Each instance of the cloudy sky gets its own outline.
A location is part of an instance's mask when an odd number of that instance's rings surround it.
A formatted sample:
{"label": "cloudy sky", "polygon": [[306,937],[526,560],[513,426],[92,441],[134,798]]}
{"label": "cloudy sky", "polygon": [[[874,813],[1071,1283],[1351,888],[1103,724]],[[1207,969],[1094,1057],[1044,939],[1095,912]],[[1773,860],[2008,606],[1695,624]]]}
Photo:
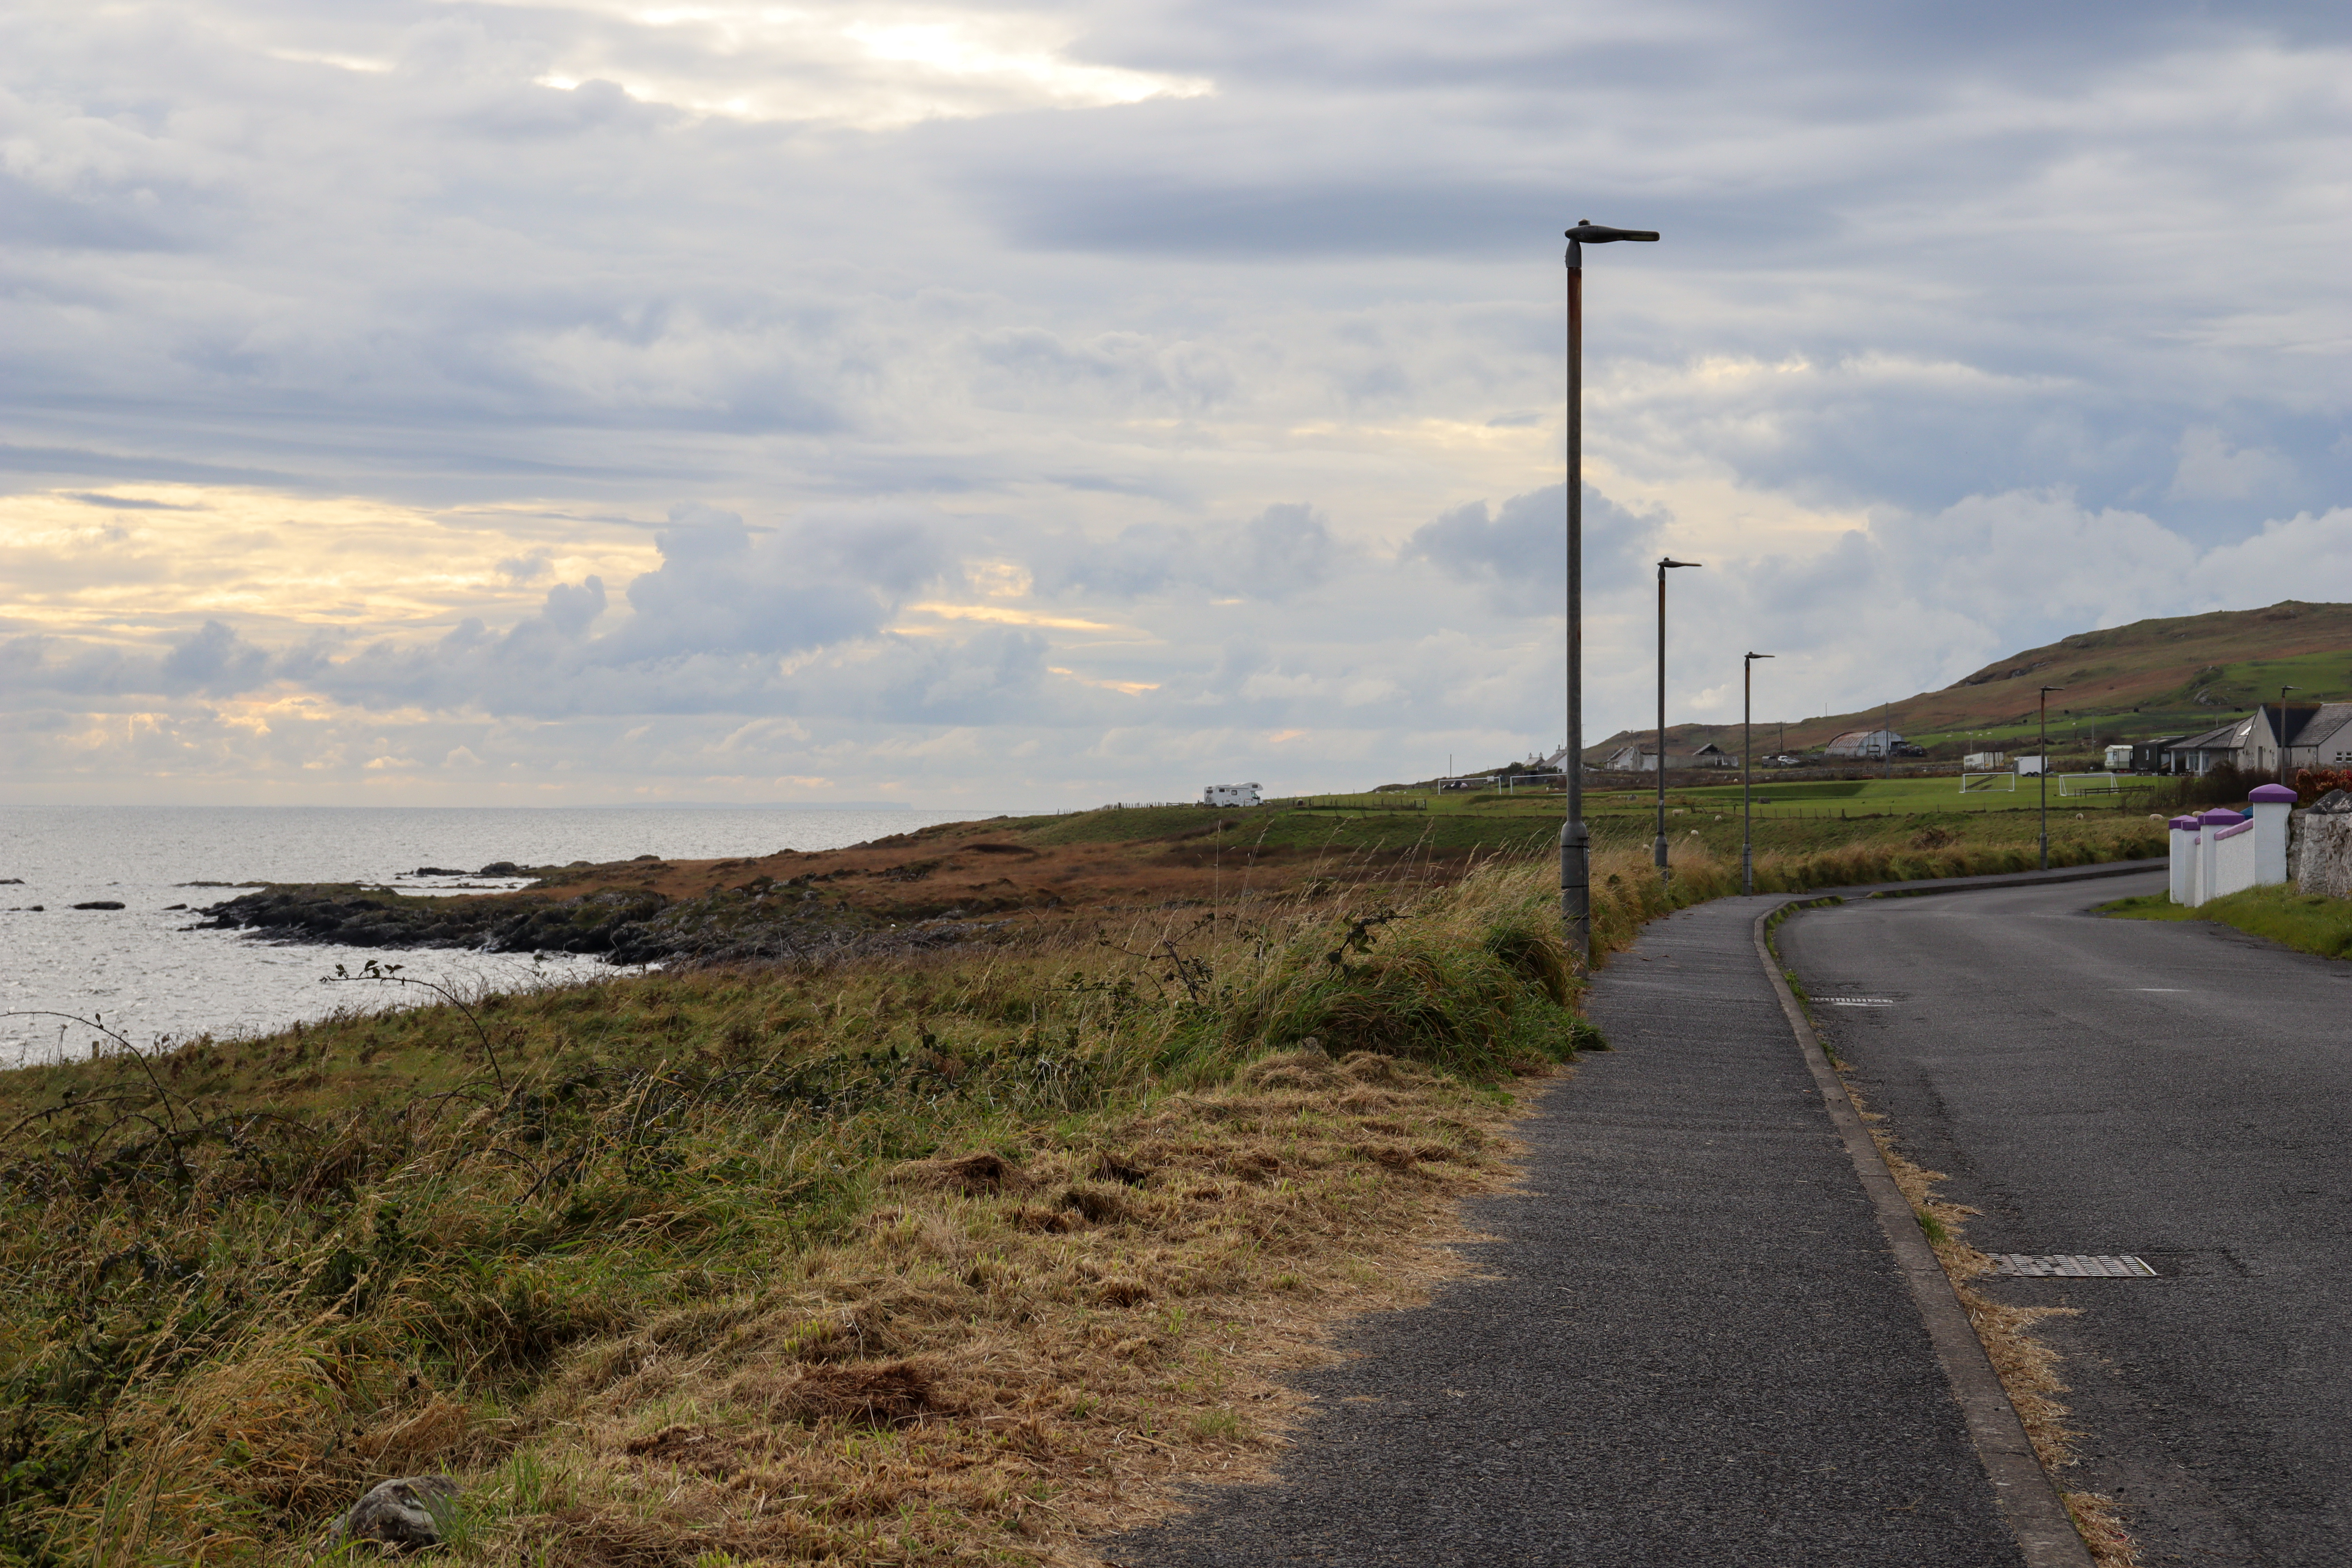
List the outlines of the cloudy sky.
{"label": "cloudy sky", "polygon": [[1664,550],[1706,564],[1676,576],[1675,720],[1737,718],[1740,651],[1771,651],[1759,708],[1790,718],[1903,696],[2064,632],[2158,615],[2352,595],[2352,13],[2339,4],[1878,5],[1783,0],[928,5],[602,0],[17,0],[0,22],[0,794],[29,801],[520,803],[883,800],[989,809],[1192,796],[1207,782],[1352,788],[1549,749],[1560,741],[1561,229],[1576,218],[1664,230],[1664,243],[1587,253],[1590,735],[1646,721],[1653,560]]}

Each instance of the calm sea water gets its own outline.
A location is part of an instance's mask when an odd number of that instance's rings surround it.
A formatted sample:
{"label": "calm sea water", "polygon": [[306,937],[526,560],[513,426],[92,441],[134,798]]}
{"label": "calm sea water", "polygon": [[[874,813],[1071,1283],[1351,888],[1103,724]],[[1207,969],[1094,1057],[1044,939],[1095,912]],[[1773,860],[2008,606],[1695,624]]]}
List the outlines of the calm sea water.
{"label": "calm sea water", "polygon": [[[642,854],[702,858],[829,848],[973,815],[889,810],[157,807],[0,806],[0,1013],[51,1012],[101,1019],[142,1048],[155,1038],[265,1033],[352,1005],[384,1005],[394,999],[379,989],[321,984],[337,963],[373,957],[439,981],[512,985],[613,971],[580,957],[275,945],[237,932],[188,930],[194,909],[235,896],[236,888],[189,886],[193,882],[360,881],[414,890],[520,884],[471,877],[416,879],[418,868],[475,868],[504,859],[526,866],[621,859]],[[87,1052],[92,1033],[58,1017],[0,1016],[0,1064]],[[74,903],[119,900],[121,910],[74,910]]]}

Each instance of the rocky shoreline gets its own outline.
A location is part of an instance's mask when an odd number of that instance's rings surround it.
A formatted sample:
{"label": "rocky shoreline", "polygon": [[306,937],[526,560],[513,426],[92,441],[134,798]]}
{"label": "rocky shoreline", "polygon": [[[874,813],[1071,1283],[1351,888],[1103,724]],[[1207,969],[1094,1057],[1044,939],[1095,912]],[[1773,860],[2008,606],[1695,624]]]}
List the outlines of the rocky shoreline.
{"label": "rocky shoreline", "polygon": [[562,898],[533,890],[491,897],[400,895],[353,885],[270,885],[204,909],[196,929],[244,930],[275,942],[352,947],[450,948],[499,952],[559,952],[596,956],[613,964],[711,964],[819,959],[864,950],[935,947],[969,937],[978,922],[933,920],[908,927],[879,921],[799,887],[728,889],[683,899],[645,888],[606,888]]}

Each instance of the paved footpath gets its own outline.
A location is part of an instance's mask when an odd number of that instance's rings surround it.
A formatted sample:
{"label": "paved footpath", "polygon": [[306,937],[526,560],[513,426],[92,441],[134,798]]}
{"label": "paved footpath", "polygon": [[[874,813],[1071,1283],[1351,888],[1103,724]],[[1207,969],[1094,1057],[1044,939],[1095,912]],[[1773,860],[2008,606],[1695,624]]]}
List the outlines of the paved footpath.
{"label": "paved footpath", "polygon": [[1802,914],[1780,928],[1780,950],[1803,979],[1863,1090],[1922,1162],[1951,1174],[1946,1194],[1980,1209],[1969,1239],[1990,1252],[2140,1256],[2159,1272],[2155,1279],[2008,1279],[1987,1288],[2010,1301],[2076,1309],[2043,1330],[2063,1352],[2083,1459],[2068,1484],[2116,1496],[2149,1566],[2336,1568],[2352,1561],[2352,964],[2287,951],[2217,924],[2097,920],[2088,909],[2105,899],[2164,889],[2162,874],[2113,883],[1866,901]]}
{"label": "paved footpath", "polygon": [[1780,1568],[2011,1568],[2023,1563],[1912,1299],[1755,952],[1751,926],[1769,898],[1720,900],[1657,921],[1598,976],[1589,1012],[1616,1048],[1586,1058],[1520,1128],[1530,1149],[1526,1192],[1472,1205],[1470,1224],[1496,1239],[1470,1247],[1475,1277],[1452,1282],[1427,1307],[1361,1320],[1340,1341],[1354,1358],[1305,1380],[1318,1401],[1272,1484],[1206,1489],[1187,1515],[1102,1544],[1109,1561],[1139,1568],[1284,1564],[1606,1564],[1618,1568],[1754,1564]]}

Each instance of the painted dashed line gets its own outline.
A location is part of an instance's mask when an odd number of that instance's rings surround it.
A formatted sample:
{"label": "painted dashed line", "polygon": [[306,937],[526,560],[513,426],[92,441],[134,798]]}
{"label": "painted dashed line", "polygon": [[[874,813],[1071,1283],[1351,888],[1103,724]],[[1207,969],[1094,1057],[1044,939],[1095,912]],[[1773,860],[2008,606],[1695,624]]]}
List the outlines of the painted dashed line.
{"label": "painted dashed line", "polygon": [[1996,1274],[2013,1277],[2057,1278],[2156,1278],[2158,1272],[2139,1257],[2129,1255],[2053,1255],[1990,1254]]}

